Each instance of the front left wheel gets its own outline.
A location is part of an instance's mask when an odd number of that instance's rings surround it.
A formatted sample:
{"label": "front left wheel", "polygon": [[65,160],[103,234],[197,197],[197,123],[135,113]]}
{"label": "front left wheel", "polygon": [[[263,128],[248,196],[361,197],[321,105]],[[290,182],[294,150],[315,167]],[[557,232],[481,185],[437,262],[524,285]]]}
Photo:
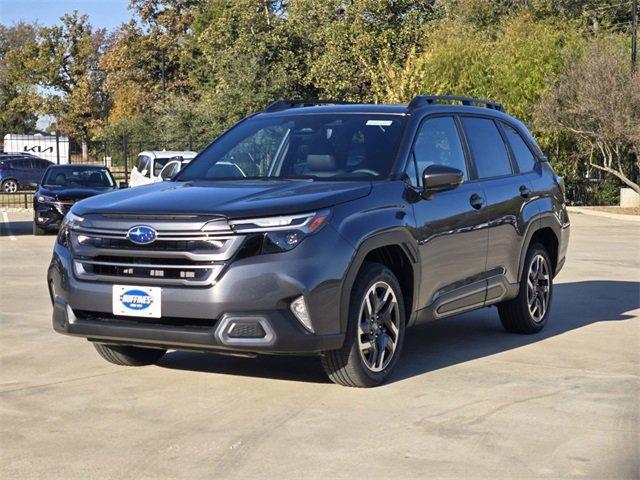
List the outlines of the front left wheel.
{"label": "front left wheel", "polygon": [[398,281],[394,274],[382,264],[374,263],[366,263],[359,273],[352,290],[345,343],[341,349],[325,352],[321,357],[324,370],[332,381],[341,385],[355,387],[371,387],[379,385],[387,379],[395,367],[401,352],[405,333],[405,312],[402,292]]}

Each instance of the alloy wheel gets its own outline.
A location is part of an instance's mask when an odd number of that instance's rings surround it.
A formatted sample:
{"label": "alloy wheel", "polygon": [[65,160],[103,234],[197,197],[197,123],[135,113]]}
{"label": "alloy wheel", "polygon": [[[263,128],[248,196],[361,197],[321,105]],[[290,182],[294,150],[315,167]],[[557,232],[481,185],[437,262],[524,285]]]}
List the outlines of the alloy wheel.
{"label": "alloy wheel", "polygon": [[363,298],[359,312],[358,323],[358,346],[361,357],[366,367],[373,372],[379,372],[385,369],[392,360],[398,346],[400,327],[400,312],[396,296],[391,286],[385,282],[379,281],[372,285]]}
{"label": "alloy wheel", "polygon": [[13,180],[8,180],[4,182],[2,186],[5,193],[15,193],[18,189],[18,185],[16,184],[18,183]]}
{"label": "alloy wheel", "polygon": [[533,320],[536,322],[542,321],[548,309],[551,290],[549,268],[546,258],[542,254],[537,254],[532,260],[530,264],[527,280],[527,299],[529,311]]}

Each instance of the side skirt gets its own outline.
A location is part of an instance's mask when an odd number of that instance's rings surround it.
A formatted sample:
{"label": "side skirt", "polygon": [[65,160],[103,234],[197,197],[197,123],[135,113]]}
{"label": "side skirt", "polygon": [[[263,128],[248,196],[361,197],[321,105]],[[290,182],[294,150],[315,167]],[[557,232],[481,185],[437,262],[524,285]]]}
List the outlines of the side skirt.
{"label": "side skirt", "polygon": [[440,295],[428,306],[418,311],[416,324],[425,323],[488,306],[513,298],[518,295],[519,284],[510,284],[502,273],[455,289]]}

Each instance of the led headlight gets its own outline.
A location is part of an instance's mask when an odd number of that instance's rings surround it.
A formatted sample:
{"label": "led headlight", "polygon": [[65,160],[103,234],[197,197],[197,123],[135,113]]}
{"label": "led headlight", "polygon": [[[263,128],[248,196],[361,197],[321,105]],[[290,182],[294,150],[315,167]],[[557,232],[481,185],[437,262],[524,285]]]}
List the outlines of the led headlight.
{"label": "led headlight", "polygon": [[302,214],[246,219],[230,221],[229,224],[234,231],[241,234],[263,234],[263,240],[261,253],[277,253],[293,249],[307,237],[317,232],[326,222],[330,213],[329,209],[316,212]]}
{"label": "led headlight", "polygon": [[57,200],[55,198],[50,196],[44,195],[38,195],[37,197],[37,201],[43,203],[53,203]]}
{"label": "led headlight", "polygon": [[78,216],[69,211],[65,216],[62,222],[58,235],[57,240],[60,245],[68,247],[69,243],[68,239],[69,235],[69,230],[81,224],[83,217]]}

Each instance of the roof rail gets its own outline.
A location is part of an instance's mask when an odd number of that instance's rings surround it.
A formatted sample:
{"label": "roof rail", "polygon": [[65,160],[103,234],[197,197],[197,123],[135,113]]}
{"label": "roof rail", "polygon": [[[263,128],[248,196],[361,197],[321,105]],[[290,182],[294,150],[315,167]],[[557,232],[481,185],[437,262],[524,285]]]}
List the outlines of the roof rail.
{"label": "roof rail", "polygon": [[292,108],[322,105],[327,105],[348,104],[351,102],[346,102],[334,100],[322,99],[279,99],[268,105],[263,111],[267,113],[276,112]]}
{"label": "roof rail", "polygon": [[459,102],[465,106],[483,106],[487,108],[503,112],[505,111],[502,105],[498,102],[488,100],[469,97],[444,95],[420,95],[413,98],[409,104],[407,109],[411,110],[436,103],[451,102]]}

